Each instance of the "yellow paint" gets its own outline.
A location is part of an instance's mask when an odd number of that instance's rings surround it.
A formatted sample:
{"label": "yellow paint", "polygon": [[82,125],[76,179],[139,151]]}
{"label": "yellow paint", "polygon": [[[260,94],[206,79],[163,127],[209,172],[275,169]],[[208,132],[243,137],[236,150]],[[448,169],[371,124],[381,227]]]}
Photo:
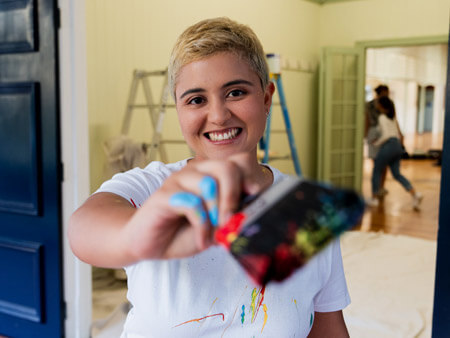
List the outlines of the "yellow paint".
{"label": "yellow paint", "polygon": [[256,311],[256,305],[255,307],[256,298],[258,293],[256,288],[254,288],[252,292],[251,299],[251,301],[250,310],[252,314],[252,317],[251,322],[255,321],[254,320],[255,315]]}
{"label": "yellow paint", "polygon": [[234,233],[231,233],[227,235],[227,241],[230,243],[234,241],[237,237],[238,236]]}
{"label": "yellow paint", "polygon": [[266,304],[263,304],[264,318],[263,327],[262,325],[261,333],[262,333],[267,321],[268,316],[267,313],[267,308]]}

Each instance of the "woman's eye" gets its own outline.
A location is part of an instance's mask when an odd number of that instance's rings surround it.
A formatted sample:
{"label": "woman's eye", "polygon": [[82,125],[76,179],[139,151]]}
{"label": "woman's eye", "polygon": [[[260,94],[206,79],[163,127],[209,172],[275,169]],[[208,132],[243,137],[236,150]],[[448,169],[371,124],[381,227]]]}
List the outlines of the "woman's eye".
{"label": "woman's eye", "polygon": [[244,95],[245,93],[244,91],[239,89],[235,89],[235,90],[230,91],[228,95],[230,97],[238,97]]}
{"label": "woman's eye", "polygon": [[204,102],[204,99],[201,97],[195,97],[191,99],[188,102],[188,104],[196,105],[200,104]]}

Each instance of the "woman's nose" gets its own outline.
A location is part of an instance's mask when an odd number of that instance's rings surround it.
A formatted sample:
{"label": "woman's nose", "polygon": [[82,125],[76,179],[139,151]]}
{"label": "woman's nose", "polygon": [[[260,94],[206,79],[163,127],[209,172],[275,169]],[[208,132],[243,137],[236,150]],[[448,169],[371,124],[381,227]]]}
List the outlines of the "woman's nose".
{"label": "woman's nose", "polygon": [[208,115],[208,120],[212,123],[219,125],[221,125],[225,123],[231,116],[231,112],[223,100],[212,100],[209,108]]}

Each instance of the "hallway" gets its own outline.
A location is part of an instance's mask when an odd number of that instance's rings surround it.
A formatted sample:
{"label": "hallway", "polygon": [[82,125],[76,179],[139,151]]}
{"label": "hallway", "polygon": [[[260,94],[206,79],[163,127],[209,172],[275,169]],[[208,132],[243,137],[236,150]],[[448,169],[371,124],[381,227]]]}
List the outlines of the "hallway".
{"label": "hallway", "polygon": [[[406,235],[426,239],[435,240],[437,237],[441,167],[436,165],[437,159],[404,159],[401,163],[401,173],[410,180],[414,187],[424,195],[420,211],[413,211],[411,198],[399,183],[394,180],[388,171],[385,187],[389,192],[378,207],[369,207],[366,211],[361,225],[358,229],[365,232],[372,231],[382,231],[386,233]],[[430,133],[418,135],[405,135],[405,146],[409,154],[421,155],[427,153],[429,149],[442,149],[442,134],[434,135]],[[371,195],[372,160],[364,159],[363,192],[366,199]]]}

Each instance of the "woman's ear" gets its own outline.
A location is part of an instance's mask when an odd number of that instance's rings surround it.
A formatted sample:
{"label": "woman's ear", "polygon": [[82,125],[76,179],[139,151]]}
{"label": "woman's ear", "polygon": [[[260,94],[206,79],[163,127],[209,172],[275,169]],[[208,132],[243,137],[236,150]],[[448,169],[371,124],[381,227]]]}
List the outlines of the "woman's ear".
{"label": "woman's ear", "polygon": [[275,86],[273,82],[271,81],[269,81],[268,85],[267,85],[265,90],[264,99],[265,111],[267,111],[268,112],[272,104],[272,98],[275,90]]}

